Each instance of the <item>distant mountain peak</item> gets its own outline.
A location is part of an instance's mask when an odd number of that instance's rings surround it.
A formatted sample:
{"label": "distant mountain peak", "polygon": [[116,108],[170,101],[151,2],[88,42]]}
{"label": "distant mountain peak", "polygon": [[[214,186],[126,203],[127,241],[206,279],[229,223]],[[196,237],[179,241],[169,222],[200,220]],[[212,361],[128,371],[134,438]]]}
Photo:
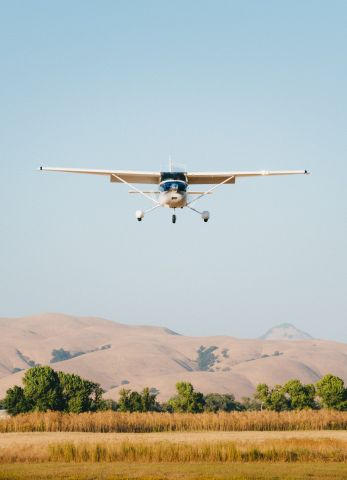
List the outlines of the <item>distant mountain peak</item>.
{"label": "distant mountain peak", "polygon": [[263,336],[259,337],[260,339],[265,340],[299,340],[312,339],[313,337],[307,333],[299,329],[292,324],[288,323],[285,323],[275,326],[266,332]]}

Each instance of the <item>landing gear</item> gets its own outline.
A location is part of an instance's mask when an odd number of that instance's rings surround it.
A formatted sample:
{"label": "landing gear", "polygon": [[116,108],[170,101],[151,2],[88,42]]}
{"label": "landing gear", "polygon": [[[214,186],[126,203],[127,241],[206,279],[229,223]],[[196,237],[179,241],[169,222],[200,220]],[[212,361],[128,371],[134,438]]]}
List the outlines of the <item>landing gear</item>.
{"label": "landing gear", "polygon": [[145,213],[145,212],[141,210],[137,210],[135,214],[136,217],[139,222],[141,222],[144,217]]}
{"label": "landing gear", "polygon": [[201,214],[201,216],[203,220],[205,223],[208,222],[208,221],[210,217],[210,213],[207,211],[203,211]]}
{"label": "landing gear", "polygon": [[172,223],[176,223],[176,216],[174,213],[172,216]]}

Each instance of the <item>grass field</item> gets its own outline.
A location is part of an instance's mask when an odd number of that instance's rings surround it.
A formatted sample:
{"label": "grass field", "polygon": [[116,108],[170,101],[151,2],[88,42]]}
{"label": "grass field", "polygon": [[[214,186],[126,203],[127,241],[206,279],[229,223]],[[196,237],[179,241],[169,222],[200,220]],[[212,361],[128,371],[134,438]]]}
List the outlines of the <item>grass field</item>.
{"label": "grass field", "polygon": [[284,439],[324,439],[339,440],[347,442],[347,430],[326,430],[314,431],[305,430],[301,431],[257,431],[235,432],[173,432],[147,433],[95,433],[73,432],[34,432],[12,433],[0,434],[0,447],[16,448],[25,445],[33,447],[37,445],[41,446],[49,443],[68,442],[78,443],[83,442],[97,443],[130,441],[133,442],[170,442],[179,443],[181,442],[194,444],[204,442],[250,442],[254,443],[273,440]]}
{"label": "grass field", "polygon": [[257,412],[246,412],[187,414],[149,413],[125,413],[109,411],[93,413],[71,414],[56,412],[24,414],[6,418],[0,419],[0,432],[6,433],[11,432],[39,431],[56,432],[62,431],[69,432],[121,432],[134,433],[188,431],[280,431],[303,430],[347,430],[347,412],[341,412],[330,410],[306,410],[304,411],[280,412],[267,411]]}
{"label": "grass field", "polygon": [[190,464],[131,464],[127,463],[93,464],[77,464],[73,465],[65,463],[47,464],[41,464],[1,465],[0,480],[123,480],[138,479],[145,480],[250,480],[304,480],[347,480],[347,469],[345,464],[304,463],[296,464],[273,463],[269,464],[256,463],[246,464]]}
{"label": "grass field", "polygon": [[[214,431],[209,428],[199,431],[192,429],[146,433],[101,433],[90,431],[46,431],[46,422],[43,431],[0,433],[0,480],[27,480],[54,479],[87,480],[98,479],[179,480],[285,479],[301,480],[330,479],[347,480],[347,429],[330,430],[257,429],[250,431]],[[44,421],[56,418],[46,414]],[[23,428],[23,418],[19,426]],[[261,423],[267,417],[261,417]]]}
{"label": "grass field", "polygon": [[132,434],[94,434],[72,433],[16,433],[0,435],[0,464],[21,463],[109,463],[118,462],[141,463],[169,463],[182,464],[196,462],[213,463],[218,464],[222,463],[277,462],[293,463],[306,462],[343,463],[347,465],[347,433],[342,431],[305,432],[225,432],[221,434],[217,432],[190,433]]}

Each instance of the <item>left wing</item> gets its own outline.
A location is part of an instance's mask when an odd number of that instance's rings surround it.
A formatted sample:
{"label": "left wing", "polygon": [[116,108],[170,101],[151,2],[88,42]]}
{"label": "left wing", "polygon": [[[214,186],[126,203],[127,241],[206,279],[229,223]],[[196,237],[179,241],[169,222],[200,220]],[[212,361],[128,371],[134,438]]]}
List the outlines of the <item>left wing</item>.
{"label": "left wing", "polygon": [[66,168],[60,168],[42,167],[41,165],[40,170],[43,171],[85,174],[107,176],[109,177],[111,182],[125,183],[154,184],[159,184],[160,180],[160,173],[158,172],[127,171],[121,170],[96,170],[88,169]]}
{"label": "left wing", "polygon": [[305,174],[310,173],[306,170],[284,170],[282,171],[256,171],[242,172],[238,171],[232,172],[193,172],[187,173],[187,176],[189,184],[217,184],[221,183],[230,184],[234,184],[237,177],[238,178],[245,177],[268,176],[286,175]]}

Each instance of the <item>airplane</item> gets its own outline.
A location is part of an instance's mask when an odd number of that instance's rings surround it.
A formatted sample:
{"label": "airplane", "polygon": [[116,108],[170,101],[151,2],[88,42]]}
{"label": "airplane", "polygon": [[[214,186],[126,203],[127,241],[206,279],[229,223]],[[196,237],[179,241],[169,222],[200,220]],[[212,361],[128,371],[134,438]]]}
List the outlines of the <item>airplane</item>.
{"label": "airplane", "polygon": [[[136,218],[140,222],[144,219],[145,215],[160,207],[171,208],[174,212],[172,216],[172,223],[176,223],[176,209],[181,208],[187,208],[199,214],[204,222],[208,222],[211,214],[207,211],[198,211],[192,205],[201,198],[212,193],[216,188],[226,184],[235,184],[236,179],[245,177],[294,175],[299,174],[310,174],[307,170],[252,171],[245,172],[239,171],[215,172],[192,172],[173,170],[171,163],[169,171],[160,171],[156,172],[142,171],[106,170],[81,169],[73,168],[65,168],[39,167],[40,171],[72,173],[96,175],[109,177],[112,183],[122,183],[128,186],[132,189],[129,193],[141,195],[153,202],[156,205],[146,210],[137,210],[135,214]],[[149,191],[139,189],[133,184],[152,184],[157,185],[157,190]],[[189,185],[214,185],[205,191],[189,191]]]}

